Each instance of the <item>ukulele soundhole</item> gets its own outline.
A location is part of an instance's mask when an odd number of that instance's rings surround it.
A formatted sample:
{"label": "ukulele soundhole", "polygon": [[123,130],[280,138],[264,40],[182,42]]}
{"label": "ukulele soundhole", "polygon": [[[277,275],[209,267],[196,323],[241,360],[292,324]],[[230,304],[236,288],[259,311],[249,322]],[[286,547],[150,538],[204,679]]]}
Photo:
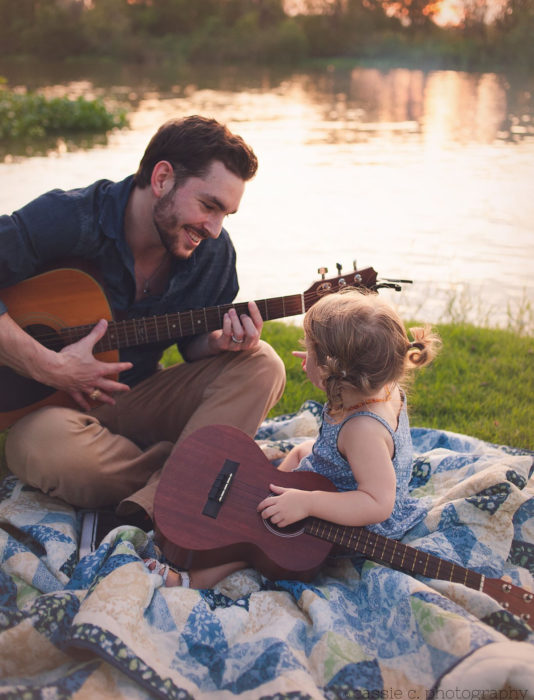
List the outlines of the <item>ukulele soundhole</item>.
{"label": "ukulele soundhole", "polygon": [[298,521],[286,527],[282,528],[272,523],[270,519],[262,519],[263,522],[268,531],[277,536],[285,538],[290,538],[299,536],[305,532],[303,521]]}
{"label": "ukulele soundhole", "polygon": [[[262,521],[267,530],[278,537],[289,538],[297,537],[305,532],[305,521],[298,521],[286,527],[280,527],[270,521],[272,520],[261,518]],[[269,496],[275,495],[274,493],[270,492]]]}

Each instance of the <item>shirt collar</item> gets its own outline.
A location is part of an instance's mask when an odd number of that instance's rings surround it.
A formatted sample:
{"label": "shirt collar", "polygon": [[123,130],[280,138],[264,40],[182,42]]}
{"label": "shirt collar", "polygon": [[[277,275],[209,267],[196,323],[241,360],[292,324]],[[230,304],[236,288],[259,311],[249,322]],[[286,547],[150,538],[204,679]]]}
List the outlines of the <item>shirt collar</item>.
{"label": "shirt collar", "polygon": [[110,182],[109,186],[104,190],[99,223],[102,230],[107,237],[114,240],[124,242],[124,220],[127,203],[134,186],[134,176],[130,175],[121,181],[117,182]]}

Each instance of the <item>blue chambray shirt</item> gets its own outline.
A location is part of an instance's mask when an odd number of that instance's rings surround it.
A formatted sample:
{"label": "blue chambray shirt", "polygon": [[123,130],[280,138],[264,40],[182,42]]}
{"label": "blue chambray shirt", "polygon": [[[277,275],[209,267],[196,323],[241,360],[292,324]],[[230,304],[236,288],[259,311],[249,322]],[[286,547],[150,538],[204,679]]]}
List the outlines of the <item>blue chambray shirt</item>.
{"label": "blue chambray shirt", "polygon": [[[56,189],[42,195],[11,215],[0,216],[0,289],[14,284],[38,273],[61,259],[79,258],[94,265],[101,276],[112,311],[122,318],[135,318],[232,303],[238,291],[235,250],[228,234],[224,228],[219,238],[204,240],[188,260],[174,260],[167,290],[160,296],[150,296],[135,302],[135,281],[133,256],[124,238],[124,213],[133,184],[133,175],[117,183],[107,180],[99,180],[88,187],[67,191]],[[173,343],[167,342],[120,350],[120,359],[134,363],[133,368],[121,376],[121,380],[132,386],[156,371],[163,350]],[[1,300],[0,290],[0,314],[10,311]],[[177,344],[183,353],[188,341],[184,339]]]}

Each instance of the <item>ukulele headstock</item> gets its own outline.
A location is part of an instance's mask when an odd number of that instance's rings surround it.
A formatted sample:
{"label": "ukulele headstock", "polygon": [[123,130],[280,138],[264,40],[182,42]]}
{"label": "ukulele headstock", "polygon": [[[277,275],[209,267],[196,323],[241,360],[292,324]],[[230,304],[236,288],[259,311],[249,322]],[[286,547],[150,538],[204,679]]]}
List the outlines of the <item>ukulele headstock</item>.
{"label": "ukulele headstock", "polygon": [[534,593],[526,590],[502,579],[490,578],[485,578],[482,587],[482,591],[489,595],[501,605],[504,609],[517,616],[518,618],[532,629],[534,629]]}

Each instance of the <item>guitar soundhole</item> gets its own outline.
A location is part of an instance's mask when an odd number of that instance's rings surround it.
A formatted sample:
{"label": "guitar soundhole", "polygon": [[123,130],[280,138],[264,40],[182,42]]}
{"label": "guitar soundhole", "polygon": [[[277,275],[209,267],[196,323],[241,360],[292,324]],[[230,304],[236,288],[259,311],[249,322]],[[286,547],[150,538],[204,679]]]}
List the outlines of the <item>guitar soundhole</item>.
{"label": "guitar soundhole", "polygon": [[65,344],[62,340],[60,334],[52,327],[43,324],[39,324],[31,324],[24,327],[25,332],[32,336],[36,340],[49,349],[59,351]]}

